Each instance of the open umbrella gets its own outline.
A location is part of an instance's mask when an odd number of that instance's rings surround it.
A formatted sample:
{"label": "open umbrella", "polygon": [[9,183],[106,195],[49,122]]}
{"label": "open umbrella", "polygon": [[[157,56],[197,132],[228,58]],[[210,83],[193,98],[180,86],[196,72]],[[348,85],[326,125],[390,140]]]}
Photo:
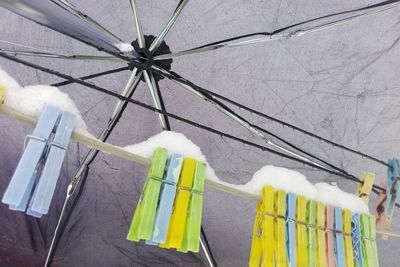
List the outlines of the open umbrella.
{"label": "open umbrella", "polygon": [[[162,4],[150,1],[88,2],[73,5],[67,1],[0,1],[0,5],[14,13],[2,9],[1,56],[11,61],[0,60],[2,67],[25,84],[39,83],[59,86],[73,98],[93,133],[97,133],[99,139],[123,146],[139,142],[163,129],[182,132],[200,146],[221,179],[238,184],[248,181],[254,171],[267,164],[283,166],[300,170],[314,182],[321,181],[335,182],[348,191],[353,191],[359,174],[366,169],[384,176],[386,166],[385,159],[397,154],[396,139],[398,108],[397,103],[399,78],[396,72],[398,49],[398,1],[365,4],[365,2],[342,3],[338,1],[301,3],[288,1],[271,3],[170,1]],[[183,254],[127,242],[124,238],[134,204],[138,200],[144,177],[145,169],[76,145],[70,150],[50,213],[44,219],[34,220],[9,213],[2,207],[3,259],[10,266],[45,263],[54,266],[105,266],[116,265],[151,266],[204,264],[226,266],[246,266],[250,241],[254,203],[210,190],[206,192],[201,255]],[[10,177],[21,152],[13,150],[28,129],[9,120],[2,120],[2,177]],[[384,257],[392,252],[380,245],[381,263],[395,265],[396,257]],[[395,247],[397,240],[389,240],[385,247]],[[2,179],[1,186],[5,189],[7,179]]]}

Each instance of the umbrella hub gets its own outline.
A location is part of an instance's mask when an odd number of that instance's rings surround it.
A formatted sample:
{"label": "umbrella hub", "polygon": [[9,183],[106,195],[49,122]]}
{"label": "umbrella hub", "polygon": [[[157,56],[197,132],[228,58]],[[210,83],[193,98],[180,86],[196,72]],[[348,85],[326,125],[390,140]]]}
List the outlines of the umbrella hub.
{"label": "umbrella hub", "polygon": [[[171,67],[173,60],[171,59],[160,60],[154,61],[154,57],[159,55],[171,53],[170,47],[167,45],[165,41],[162,41],[158,48],[152,52],[148,49],[156,38],[155,36],[151,35],[145,35],[144,38],[145,38],[146,46],[145,48],[141,48],[140,49],[139,44],[137,39],[135,40],[131,43],[137,53],[141,55],[142,59],[140,59],[142,62],[150,66],[155,65],[156,65],[167,70],[171,70]],[[164,78],[164,77],[154,73],[155,79],[158,81]],[[144,80],[143,76],[142,75],[142,80]]]}

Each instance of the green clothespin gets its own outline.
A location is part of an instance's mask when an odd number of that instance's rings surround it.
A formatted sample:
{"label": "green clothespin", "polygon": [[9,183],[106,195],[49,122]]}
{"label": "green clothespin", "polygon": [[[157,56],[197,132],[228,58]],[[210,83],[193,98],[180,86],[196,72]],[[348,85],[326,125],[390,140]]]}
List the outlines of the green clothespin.
{"label": "green clothespin", "polygon": [[361,242],[363,254],[363,261],[364,267],[375,267],[379,266],[377,251],[375,237],[376,237],[375,222],[375,217],[367,214],[361,214],[360,217],[361,239]]}
{"label": "green clothespin", "polygon": [[[308,245],[307,247],[308,251],[308,266],[311,267],[316,267],[316,254],[315,256],[316,250],[316,231],[315,227],[307,227]],[[306,220],[307,224],[311,226],[315,225],[316,220],[316,216],[315,212],[316,208],[316,202],[313,200],[308,200],[307,202],[306,211],[307,215]]]}
{"label": "green clothespin", "polygon": [[131,224],[128,234],[127,239],[133,241],[138,241],[141,239],[151,239],[152,230],[160,191],[161,183],[164,173],[168,155],[168,151],[163,148],[157,148],[154,152],[151,164],[149,168],[146,182],[141,196],[136,208]]}
{"label": "green clothespin", "polygon": [[191,195],[188,213],[185,229],[185,232],[182,244],[182,247],[178,249],[178,251],[185,252],[191,251],[196,253],[199,252],[199,243],[201,227],[202,213],[202,195],[204,186],[206,165],[204,163],[197,161]]}

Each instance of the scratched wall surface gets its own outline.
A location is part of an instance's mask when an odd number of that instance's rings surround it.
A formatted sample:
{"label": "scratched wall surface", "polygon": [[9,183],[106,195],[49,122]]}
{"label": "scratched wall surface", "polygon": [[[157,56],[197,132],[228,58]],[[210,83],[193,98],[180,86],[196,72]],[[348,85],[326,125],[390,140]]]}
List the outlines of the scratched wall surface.
{"label": "scratched wall surface", "polygon": [[[394,156],[400,157],[399,137],[400,125],[400,34],[399,9],[390,11],[323,31],[288,40],[215,51],[205,54],[184,57],[174,60],[173,69],[196,84],[229,97],[251,107],[316,133],[332,140],[386,160]],[[206,266],[204,254],[184,254],[130,242],[125,239],[132,214],[144,182],[145,167],[101,153],[91,167],[86,186],[61,240],[52,266]],[[263,1],[204,1],[190,1],[166,40],[174,52],[221,39],[251,32],[269,31],[312,18],[363,6],[374,2],[365,0],[295,1],[291,0]],[[49,215],[39,219],[34,219],[23,214],[9,211],[5,205],[0,205],[0,266],[41,266],[48,247],[62,206],[68,180],[73,176],[88,149],[72,142],[69,149]],[[313,182],[335,182],[343,189],[352,193],[356,188],[354,183],[195,128],[176,121],[171,121],[172,129],[183,133],[200,146],[221,179],[233,183],[245,183],[257,169],[268,164],[295,169],[306,175]],[[246,266],[250,247],[255,203],[208,188],[204,198],[204,228],[219,266]],[[0,39],[38,47],[55,52],[76,53],[97,53],[93,49],[0,8]],[[206,103],[166,80],[161,80],[160,87],[169,111],[255,142],[261,142]],[[235,109],[257,125],[262,126],[356,175],[364,171],[374,171],[380,179],[387,172],[383,166],[312,139],[272,122]],[[72,1],[81,9],[126,41],[134,41],[136,35],[128,1],[102,1]],[[4,192],[21,154],[24,136],[32,131],[32,127],[1,116],[0,123],[0,195]],[[122,146],[139,142],[161,131],[156,116],[150,112],[130,104],[108,142]],[[98,134],[106,123],[116,99],[77,85],[70,85],[61,88],[74,99],[93,134]],[[150,1],[138,0],[139,12],[145,33],[156,35],[168,20],[178,1]],[[81,76],[118,67],[119,63],[105,63],[27,58],[33,62],[76,76]],[[0,65],[22,84],[50,84],[61,79],[0,58]],[[381,266],[397,266],[400,259],[398,252],[400,240],[392,238],[388,241],[378,241]],[[128,71],[92,81],[119,93],[130,75]],[[140,85],[133,97],[151,105],[151,99],[146,86]],[[394,229],[399,231],[400,212],[396,211]],[[1,43],[1,47],[13,47]]]}

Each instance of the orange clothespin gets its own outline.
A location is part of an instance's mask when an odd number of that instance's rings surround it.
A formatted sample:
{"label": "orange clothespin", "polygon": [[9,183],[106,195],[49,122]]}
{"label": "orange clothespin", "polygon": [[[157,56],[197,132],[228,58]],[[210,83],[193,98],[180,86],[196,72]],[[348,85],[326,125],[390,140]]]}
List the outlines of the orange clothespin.
{"label": "orange clothespin", "polygon": [[334,218],[334,209],[331,205],[326,205],[325,208],[325,222],[326,242],[326,247],[327,259],[328,267],[335,267],[335,263],[334,242],[333,228]]}

